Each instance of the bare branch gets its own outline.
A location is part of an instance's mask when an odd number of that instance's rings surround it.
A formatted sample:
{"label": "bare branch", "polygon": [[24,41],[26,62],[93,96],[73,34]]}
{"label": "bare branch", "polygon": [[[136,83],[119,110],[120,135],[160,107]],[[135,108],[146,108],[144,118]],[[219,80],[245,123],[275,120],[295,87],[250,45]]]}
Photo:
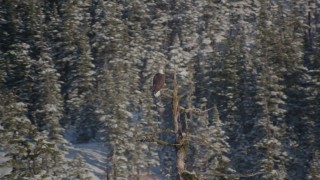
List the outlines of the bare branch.
{"label": "bare branch", "polygon": [[143,142],[154,142],[160,145],[164,145],[175,146],[180,146],[184,144],[175,144],[160,140],[153,137],[150,137],[146,136],[141,139],[137,139],[136,141]]}
{"label": "bare branch", "polygon": [[158,134],[163,134],[176,133],[174,131],[170,129],[166,129],[162,130],[161,129],[157,129],[153,132],[146,133],[145,137],[146,136],[154,136],[154,137]]}
{"label": "bare branch", "polygon": [[159,91],[169,91],[171,93],[174,91],[168,88],[164,88]]}
{"label": "bare branch", "polygon": [[199,175],[212,176],[212,177],[216,176],[234,178],[238,178],[251,177],[263,174],[266,172],[261,172],[262,171],[258,172],[245,174],[226,174],[217,172],[211,173],[198,173]]}
{"label": "bare branch", "polygon": [[148,133],[145,135],[136,140],[136,141],[143,142],[155,142],[160,145],[165,145],[176,146],[180,146],[183,144],[174,144],[163,141],[160,140],[156,138],[157,136],[157,134],[167,134],[171,133],[175,134],[175,132],[173,130],[167,129],[164,130],[158,129],[156,131],[149,133]]}
{"label": "bare branch", "polygon": [[198,142],[202,143],[211,147],[214,147],[209,143],[208,138],[207,138],[203,136],[201,137],[193,135],[189,135],[189,137],[194,139],[197,140],[198,140]]}
{"label": "bare branch", "polygon": [[187,113],[190,112],[194,112],[198,114],[201,114],[207,112],[212,109],[215,107],[213,107],[205,110],[201,110],[200,108],[194,108],[196,107],[191,108],[187,108],[187,109],[181,106],[180,105],[180,109]]}

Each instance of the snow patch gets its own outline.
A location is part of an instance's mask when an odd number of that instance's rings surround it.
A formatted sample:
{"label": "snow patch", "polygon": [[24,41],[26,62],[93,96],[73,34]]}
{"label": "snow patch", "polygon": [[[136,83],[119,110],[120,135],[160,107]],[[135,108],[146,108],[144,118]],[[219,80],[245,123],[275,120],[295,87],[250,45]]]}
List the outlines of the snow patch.
{"label": "snow patch", "polygon": [[[1,166],[0,167],[0,178],[4,177],[5,175],[10,174],[11,170],[12,172],[12,168],[8,163],[7,165]],[[0,152],[0,165],[1,165],[5,163],[10,160],[8,157],[5,157],[5,153],[4,152]]]}
{"label": "snow patch", "polygon": [[66,158],[71,160],[75,158],[77,154],[81,156],[84,160],[86,164],[86,166],[90,169],[89,176],[91,176],[94,180],[98,180],[106,178],[107,156],[108,158],[109,151],[104,145],[103,143],[95,142],[91,143],[83,144],[74,144],[73,146],[69,147],[69,151],[67,155],[66,154]]}

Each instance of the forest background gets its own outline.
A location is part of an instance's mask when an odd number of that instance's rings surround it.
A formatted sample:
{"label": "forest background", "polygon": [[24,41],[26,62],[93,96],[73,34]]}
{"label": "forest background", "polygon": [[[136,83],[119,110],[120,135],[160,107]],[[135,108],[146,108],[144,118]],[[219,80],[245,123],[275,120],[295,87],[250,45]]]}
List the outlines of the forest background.
{"label": "forest background", "polygon": [[[64,157],[68,150],[66,145],[98,141],[104,144],[107,153],[106,178],[131,179],[147,172],[153,177],[175,177],[175,151],[173,147],[138,141],[148,133],[172,128],[171,103],[163,95],[162,100],[166,109],[164,113],[160,113],[150,90],[153,76],[159,66],[166,66],[166,88],[172,88],[173,68],[177,67],[177,79],[182,97],[181,106],[197,110],[192,117],[185,116],[191,134],[198,137],[191,140],[186,161],[188,170],[196,172],[202,179],[212,179],[215,174],[246,174],[256,172],[264,172],[245,179],[320,179],[319,151],[320,90],[320,0],[107,0],[0,0],[0,152],[7,160],[0,162],[0,168],[10,167],[11,171],[1,177],[9,179],[32,178],[37,179],[90,178],[85,174],[88,170],[81,162],[81,156],[71,162]],[[159,139],[171,141],[172,136],[160,134]],[[216,179],[224,179],[228,176],[217,176]]]}

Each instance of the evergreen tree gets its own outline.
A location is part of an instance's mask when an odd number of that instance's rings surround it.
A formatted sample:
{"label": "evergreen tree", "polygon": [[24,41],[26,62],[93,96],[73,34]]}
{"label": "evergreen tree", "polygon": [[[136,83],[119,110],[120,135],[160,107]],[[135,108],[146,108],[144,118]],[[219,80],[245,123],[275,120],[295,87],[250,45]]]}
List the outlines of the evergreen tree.
{"label": "evergreen tree", "polygon": [[32,76],[33,76],[31,67],[34,62],[34,60],[30,57],[29,52],[30,54],[30,45],[25,43],[16,43],[11,45],[9,50],[4,53],[4,59],[6,63],[4,64],[5,68],[6,77],[5,78],[5,85],[11,90],[16,92],[18,96],[26,102],[29,100],[29,93],[31,90],[32,85],[31,80]]}
{"label": "evergreen tree", "polygon": [[7,175],[5,177],[13,179],[32,177],[35,175],[34,170],[32,166],[32,159],[27,159],[27,157],[30,157],[31,150],[33,149],[34,145],[30,143],[28,139],[32,137],[31,133],[36,127],[31,124],[31,121],[24,115],[27,111],[25,103],[16,101],[14,95],[3,90],[1,90],[1,126],[3,127],[0,132],[1,149],[3,149],[6,155],[10,160],[3,163],[6,163],[0,165],[2,166],[12,167],[12,171]]}
{"label": "evergreen tree", "polygon": [[[77,137],[73,140],[80,142],[87,141],[91,138],[95,138],[95,133],[97,126],[96,119],[94,112],[95,110],[92,104],[93,99],[90,98],[93,92],[93,84],[95,80],[94,75],[94,68],[92,56],[87,35],[89,31],[89,15],[88,11],[89,3],[85,1],[78,2],[74,1],[67,1],[60,4],[61,22],[63,25],[62,32],[58,34],[58,38],[52,39],[55,43],[61,45],[53,50],[58,51],[59,55],[55,57],[55,64],[58,71],[61,75],[60,79],[63,83],[61,88],[64,99],[64,115],[62,123],[63,125],[67,125],[70,132],[75,128],[80,130],[78,132],[70,135]],[[53,27],[55,27],[55,22],[57,19],[53,17],[52,22]],[[53,8],[53,13],[55,12]]]}
{"label": "evergreen tree", "polygon": [[[134,150],[133,129],[129,125],[129,119],[133,116],[127,109],[127,105],[122,103],[127,101],[126,96],[125,86],[124,75],[124,71],[120,69],[114,71],[108,70],[106,67],[105,71],[105,75],[103,77],[104,83],[100,85],[99,96],[101,99],[98,113],[103,126],[101,129],[101,135],[103,139],[111,150],[110,156],[108,157],[110,164],[108,164],[108,177],[113,178],[127,178],[134,169],[132,162],[130,162],[133,150]],[[127,167],[132,164],[131,168]]]}
{"label": "evergreen tree", "polygon": [[[287,131],[289,136],[286,141],[291,143],[293,142],[299,144],[299,148],[294,146],[290,149],[291,163],[287,165],[289,169],[287,170],[290,172],[295,171],[293,169],[303,169],[302,173],[287,173],[293,178],[298,177],[304,179],[307,173],[310,159],[313,153],[313,136],[312,130],[314,127],[314,121],[312,117],[313,111],[312,102],[315,97],[312,92],[312,88],[313,84],[308,69],[304,66],[303,57],[304,56],[303,49],[303,42],[305,22],[301,20],[301,14],[299,6],[303,5],[302,2],[295,1],[288,7],[282,4],[279,14],[282,14],[280,21],[283,26],[280,31],[282,35],[282,45],[278,48],[282,53],[281,57],[285,64],[287,71],[284,75],[285,83],[285,92],[287,97],[286,101],[287,107],[286,120],[288,127]],[[296,163],[294,162],[300,161],[300,163]]]}
{"label": "evergreen tree", "polygon": [[[150,77],[152,72],[148,71],[147,67],[152,60],[146,58],[147,54],[145,49],[147,37],[144,36],[147,32],[146,29],[150,20],[150,14],[147,13],[148,4],[140,1],[131,1],[125,4],[123,13],[128,32],[129,45],[127,53],[123,60],[126,64],[126,73],[128,73],[128,87],[132,91],[128,91],[129,103],[128,109],[133,115],[129,120],[130,127],[135,135],[134,138],[137,139],[142,136],[146,132],[156,131],[158,128],[159,122],[152,120],[156,119],[158,114],[153,109],[153,101],[150,89],[150,82],[145,78]],[[137,141],[134,145],[135,147],[130,160],[131,164],[132,174],[138,176],[145,173],[152,174],[151,169],[159,168],[159,159],[156,147],[152,144],[147,144],[141,147],[141,143]]]}
{"label": "evergreen tree", "polygon": [[1,130],[1,147],[9,158],[9,161],[4,162],[1,166],[12,167],[12,172],[4,177],[10,179],[35,178],[42,178],[49,177],[58,178],[62,177],[61,170],[54,165],[59,162],[59,159],[53,156],[57,151],[54,143],[47,141],[48,133],[39,133],[37,127],[31,123],[31,121],[26,117],[27,107],[25,103],[16,101],[17,98],[11,93],[2,91],[2,93],[6,93],[1,102],[1,125],[4,127]]}
{"label": "evergreen tree", "polygon": [[308,73],[310,75],[311,79],[310,94],[311,92],[312,96],[308,96],[308,101],[307,99],[308,105],[310,111],[311,109],[309,116],[307,116],[308,118],[308,123],[310,123],[306,127],[309,132],[311,128],[311,131],[308,138],[310,140],[313,154],[313,158],[310,162],[310,173],[309,173],[311,177],[316,179],[319,175],[319,172],[316,170],[319,169],[319,164],[317,163],[316,162],[318,158],[318,153],[317,149],[319,149],[320,145],[318,141],[317,142],[317,137],[319,133],[320,125],[319,113],[320,105],[319,101],[320,97],[319,86],[320,88],[320,83],[319,79],[320,75],[320,63],[319,59],[320,55],[320,34],[318,33],[317,32],[314,44],[314,55],[311,55],[310,59],[311,63],[310,69]]}
{"label": "evergreen tree", "polygon": [[[255,123],[256,131],[257,135],[262,139],[255,145],[261,148],[264,158],[261,160],[263,168],[267,173],[262,177],[268,179],[283,178],[287,178],[287,170],[285,166],[286,162],[288,159],[288,153],[284,151],[284,144],[285,130],[287,127],[284,120],[286,111],[284,108],[286,97],[284,93],[283,74],[286,70],[284,66],[284,61],[273,45],[278,41],[280,37],[278,33],[278,29],[271,23],[274,21],[275,11],[278,7],[261,0],[261,8],[258,21],[259,32],[257,42],[257,59],[260,65],[257,68],[258,73],[257,80],[258,85],[257,94],[257,104],[260,109]],[[274,11],[267,12],[266,9],[268,7],[272,8]],[[263,134],[258,133],[263,131]],[[276,164],[277,158],[279,160]]]}
{"label": "evergreen tree", "polygon": [[113,106],[110,113],[110,117],[107,122],[108,133],[107,137],[112,149],[112,155],[111,159],[112,167],[112,177],[126,178],[131,172],[129,167],[130,163],[129,155],[131,157],[134,146],[132,138],[133,134],[132,130],[129,125],[128,120],[132,115],[128,111],[126,105],[122,103],[127,101],[125,95],[127,94],[124,90],[126,86],[122,83],[125,81],[121,78],[124,78],[121,69],[118,69],[115,73],[113,78],[118,83],[114,85],[114,90],[116,90],[118,94],[111,94],[109,97],[109,101],[113,102]]}
{"label": "evergreen tree", "polygon": [[[204,174],[222,173],[216,179],[235,177],[233,166],[239,174],[262,170],[263,175],[249,177],[253,179],[317,179],[319,174],[318,152],[319,112],[320,67],[319,2],[315,0],[270,1],[262,0],[216,0],[175,1],[161,0],[138,1],[66,0],[38,1],[0,0],[0,131],[1,151],[6,157],[0,166],[10,170],[0,178],[13,179],[28,179],[63,178],[86,179],[88,170],[79,156],[73,162],[66,162],[63,157],[66,152],[64,145],[66,141],[61,134],[65,133],[66,137],[76,143],[97,140],[105,141],[108,158],[107,172],[110,178],[126,179],[161,171],[161,178],[167,175],[175,178],[181,169],[175,165],[179,157],[175,157],[178,147],[166,146],[158,149],[153,143],[136,142],[146,134],[170,142],[180,142],[173,136],[167,136],[169,128],[173,127],[170,101],[166,101],[170,91],[165,89],[161,96],[164,108],[157,106],[150,90],[153,76],[159,66],[166,66],[166,89],[172,87],[172,69],[176,66],[181,108],[181,120],[188,125],[183,130],[187,133],[191,132],[191,144],[188,169],[202,172],[204,178],[212,178]],[[201,145],[193,134],[197,134],[206,143]],[[203,116],[193,113],[200,108]]]}
{"label": "evergreen tree", "polygon": [[[234,173],[234,170],[230,166],[230,159],[227,154],[230,152],[230,146],[227,141],[228,139],[224,130],[223,125],[220,119],[218,110],[216,105],[210,110],[204,109],[204,115],[196,119],[197,126],[191,128],[197,129],[194,130],[202,133],[194,133],[198,137],[197,141],[202,141],[194,145],[195,156],[193,157],[194,161],[193,168],[198,171],[199,175],[203,178],[213,178],[215,175],[215,173],[227,174]],[[212,123],[209,123],[209,112],[212,112]],[[205,101],[203,105],[201,106],[205,105]],[[218,177],[214,177],[218,179]]]}
{"label": "evergreen tree", "polygon": [[66,174],[66,178],[68,179],[73,178],[71,179],[84,180],[89,180],[93,179],[89,176],[89,169],[87,168],[83,158],[78,154],[77,154],[73,160],[69,162],[68,161],[69,165],[67,166],[71,168],[67,170]]}

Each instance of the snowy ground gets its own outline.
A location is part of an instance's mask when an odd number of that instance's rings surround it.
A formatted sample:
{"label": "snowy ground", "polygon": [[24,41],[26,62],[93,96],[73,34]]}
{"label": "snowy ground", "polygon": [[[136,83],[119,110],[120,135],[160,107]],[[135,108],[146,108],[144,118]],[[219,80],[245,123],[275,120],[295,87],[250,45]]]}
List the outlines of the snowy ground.
{"label": "snowy ground", "polygon": [[[85,144],[74,144],[71,146],[69,146],[69,151],[67,155],[66,154],[66,158],[71,159],[72,159],[78,154],[83,158],[86,163],[86,164],[90,171],[89,175],[94,179],[92,180],[101,180],[106,179],[106,175],[105,171],[106,165],[107,151],[103,144],[104,143],[89,143]],[[8,166],[4,166],[0,168],[0,178],[8,174],[12,171],[12,167]],[[9,160],[9,158],[4,157],[4,153],[3,153],[0,148],[0,164],[5,162]]]}
{"label": "snowy ground", "polygon": [[[12,171],[12,167],[8,166],[4,166],[0,168],[0,178],[8,174]],[[5,153],[4,153],[0,151],[0,164],[1,164],[9,160],[9,158],[5,157],[4,156]]]}
{"label": "snowy ground", "polygon": [[[103,180],[107,179],[106,174],[107,161],[107,157],[109,152],[107,148],[102,144],[104,143],[99,143],[95,142],[97,143],[77,144],[73,144],[73,146],[69,148],[69,152],[66,157],[71,159],[75,157],[77,154],[81,155],[90,171],[90,175],[93,179],[94,180]],[[153,175],[151,175],[146,172],[140,172],[142,173],[139,178],[139,179],[144,180],[160,180],[165,179],[165,176],[161,174],[160,170],[157,168],[153,168],[152,171],[153,171]]]}
{"label": "snowy ground", "polygon": [[[76,155],[80,155],[83,159],[85,161],[86,165],[90,171],[89,176],[91,176],[93,180],[103,180],[107,179],[106,176],[107,159],[108,153],[109,153],[107,148],[105,147],[103,143],[95,142],[91,142],[93,143],[79,144],[72,144],[68,147],[69,149],[68,154],[67,152],[66,158],[72,160]],[[158,169],[153,169],[153,173],[157,175],[142,174],[139,179],[148,180],[159,180],[164,179],[164,175],[163,177]],[[0,170],[0,178],[9,173],[12,171],[12,168],[8,166],[9,167],[1,167]],[[3,154],[0,150],[0,163],[8,160],[8,158],[4,157],[4,152]]]}
{"label": "snowy ground", "polygon": [[107,150],[102,143],[88,143],[86,144],[73,144],[73,146],[69,148],[69,152],[66,157],[68,158],[72,158],[76,156],[78,154],[82,156],[91,172],[90,171],[90,176],[94,179],[92,180],[97,180],[106,179],[106,175],[105,170],[106,166]]}

